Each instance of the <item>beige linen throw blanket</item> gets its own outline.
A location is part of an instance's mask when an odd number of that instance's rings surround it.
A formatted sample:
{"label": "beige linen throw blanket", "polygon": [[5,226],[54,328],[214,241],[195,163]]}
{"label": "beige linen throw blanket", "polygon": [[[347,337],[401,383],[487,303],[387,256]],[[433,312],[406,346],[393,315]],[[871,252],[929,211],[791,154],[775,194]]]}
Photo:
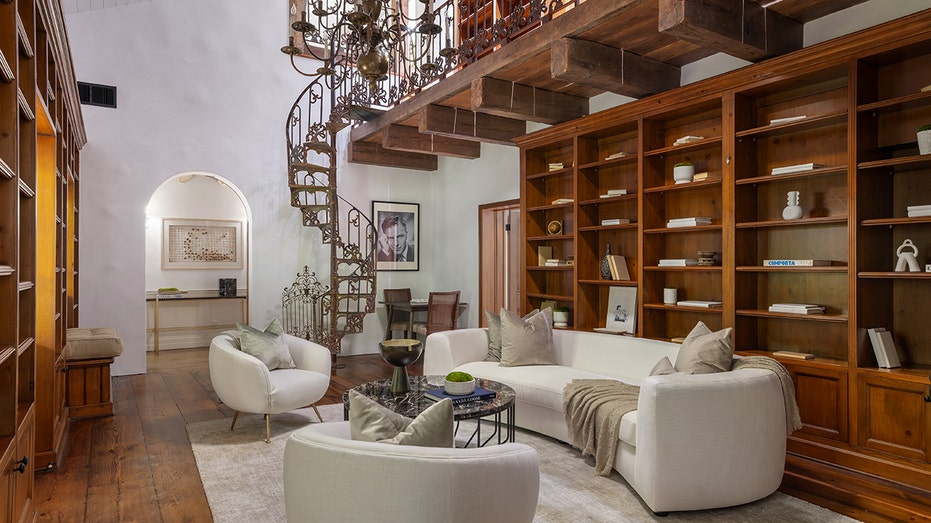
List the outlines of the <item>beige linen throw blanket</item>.
{"label": "beige linen throw blanket", "polygon": [[[621,418],[628,412],[636,410],[640,387],[609,379],[577,379],[566,385],[564,392],[563,410],[567,425],[570,444],[581,451],[582,456],[595,456],[595,472],[602,476],[609,476],[614,462],[618,444]],[[746,368],[758,368],[772,371],[776,374],[782,387],[785,405],[787,434],[802,427],[791,377],[783,365],[774,359],[762,356],[748,356],[733,360],[731,370]]]}

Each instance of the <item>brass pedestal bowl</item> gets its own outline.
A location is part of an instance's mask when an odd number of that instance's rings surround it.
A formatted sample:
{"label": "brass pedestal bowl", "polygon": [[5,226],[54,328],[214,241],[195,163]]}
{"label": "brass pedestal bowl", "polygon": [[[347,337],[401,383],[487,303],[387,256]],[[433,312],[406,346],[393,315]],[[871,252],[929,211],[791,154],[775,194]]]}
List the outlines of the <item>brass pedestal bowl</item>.
{"label": "brass pedestal bowl", "polygon": [[423,350],[422,344],[419,340],[413,339],[398,339],[382,341],[379,345],[381,355],[384,360],[395,367],[392,378],[391,387],[392,394],[397,395],[404,394],[409,391],[409,379],[407,370],[407,366],[417,361],[421,355]]}

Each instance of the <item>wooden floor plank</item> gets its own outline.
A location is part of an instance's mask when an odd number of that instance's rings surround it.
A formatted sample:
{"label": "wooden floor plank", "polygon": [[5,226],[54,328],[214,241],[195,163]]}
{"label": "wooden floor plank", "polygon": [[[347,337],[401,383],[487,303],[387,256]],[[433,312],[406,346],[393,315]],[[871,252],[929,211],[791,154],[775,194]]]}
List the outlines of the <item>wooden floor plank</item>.
{"label": "wooden floor plank", "polygon": [[[111,389],[114,406],[114,416],[72,421],[70,428],[69,453],[59,462],[59,470],[36,475],[36,502],[40,521],[163,522],[189,521],[208,522],[212,520],[184,424],[202,419],[231,418],[233,411],[220,401],[212,387],[206,349],[164,351],[147,357],[148,373],[141,375],[113,377]],[[340,403],[345,390],[364,382],[391,377],[393,368],[377,354],[338,358],[343,367],[333,371],[330,388],[318,405]],[[409,367],[410,375],[422,375],[422,363],[418,362]]]}

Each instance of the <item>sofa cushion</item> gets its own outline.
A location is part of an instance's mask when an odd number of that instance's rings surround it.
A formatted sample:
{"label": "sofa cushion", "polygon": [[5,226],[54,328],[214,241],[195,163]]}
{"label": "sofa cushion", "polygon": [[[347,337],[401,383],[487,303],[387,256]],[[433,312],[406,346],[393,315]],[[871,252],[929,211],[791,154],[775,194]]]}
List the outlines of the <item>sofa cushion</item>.
{"label": "sofa cushion", "polygon": [[[501,348],[502,344],[501,337],[501,321],[500,316],[489,311],[485,311],[487,327],[488,343],[488,354],[483,361],[489,361],[500,362],[501,358]],[[526,320],[539,312],[539,309],[535,309],[522,317]]]}
{"label": "sofa cushion", "polygon": [[552,318],[552,310],[548,308],[535,314],[526,320],[507,310],[501,308],[501,339],[502,343],[501,366],[509,367],[531,365],[557,365],[557,361],[553,347]]}
{"label": "sofa cushion", "polygon": [[248,325],[237,324],[240,337],[240,350],[257,358],[265,364],[270,371],[280,368],[295,368],[296,366],[291,356],[289,348],[285,340],[278,320],[276,318],[266,326],[265,330],[261,331]]}
{"label": "sofa cushion", "polygon": [[703,322],[699,321],[686,338],[682,344],[675,363],[675,369],[679,372],[702,374],[729,371],[734,351],[731,339],[732,328],[727,328],[713,333]]}
{"label": "sofa cushion", "polygon": [[96,328],[67,328],[64,356],[66,360],[82,360],[115,357],[121,355],[123,348],[123,343],[117,329],[108,327],[100,327]]}
{"label": "sofa cushion", "polygon": [[385,407],[355,390],[350,390],[350,431],[352,439],[401,445],[432,447],[454,447],[454,418],[452,401],[448,399],[441,400],[430,406],[412,420]]}

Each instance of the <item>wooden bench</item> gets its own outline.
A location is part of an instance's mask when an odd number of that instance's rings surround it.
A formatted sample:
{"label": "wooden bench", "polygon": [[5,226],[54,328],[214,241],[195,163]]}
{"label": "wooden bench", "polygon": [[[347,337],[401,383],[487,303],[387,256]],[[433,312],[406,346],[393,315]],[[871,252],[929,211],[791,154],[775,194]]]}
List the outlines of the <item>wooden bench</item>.
{"label": "wooden bench", "polygon": [[78,419],[113,415],[113,410],[110,385],[110,366],[116,357],[122,353],[123,344],[117,330],[113,328],[75,328],[67,330],[67,340],[64,351],[67,371],[66,399],[70,419]]}

